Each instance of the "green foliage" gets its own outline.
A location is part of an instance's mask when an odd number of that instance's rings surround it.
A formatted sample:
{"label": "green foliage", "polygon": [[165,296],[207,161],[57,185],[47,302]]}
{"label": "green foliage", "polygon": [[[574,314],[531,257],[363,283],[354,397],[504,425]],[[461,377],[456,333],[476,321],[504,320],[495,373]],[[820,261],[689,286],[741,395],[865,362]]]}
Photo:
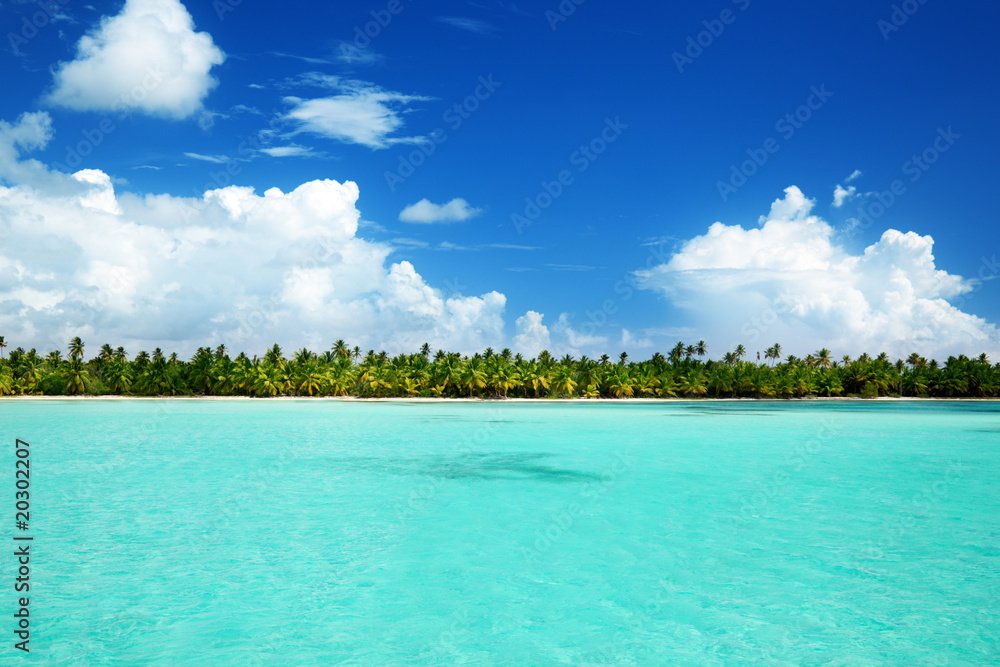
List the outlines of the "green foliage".
{"label": "green foliage", "polygon": [[188,362],[157,349],[151,353],[141,351],[130,361],[124,349],[104,344],[93,360],[83,361],[84,342],[77,337],[68,345],[69,357],[56,350],[44,355],[18,348],[0,361],[0,394],[177,396],[186,395],[269,397],[283,395],[308,396],[534,398],[770,398],[903,396],[908,397],[997,397],[1000,393],[1000,364],[991,366],[985,354],[975,358],[950,357],[943,365],[915,354],[892,363],[886,355],[837,358],[825,348],[802,359],[784,355],[779,343],[767,349],[762,362],[744,360],[748,351],[741,345],[718,361],[701,359],[708,353],[703,341],[691,346],[679,341],[667,354],[656,352],[648,361],[630,361],[623,352],[615,363],[607,354],[596,360],[566,356],[558,359],[545,350],[532,360],[505,349],[497,353],[492,348],[470,357],[438,350],[434,355],[426,343],[417,353],[392,356],[371,350],[366,354],[338,339],[328,351],[316,353],[303,348],[286,357],[278,344],[251,358],[242,352],[232,359],[224,346],[199,348]]}
{"label": "green foliage", "polygon": [[66,387],[67,383],[63,375],[57,372],[53,372],[44,376],[38,386],[40,393],[51,396],[56,395],[67,395]]}

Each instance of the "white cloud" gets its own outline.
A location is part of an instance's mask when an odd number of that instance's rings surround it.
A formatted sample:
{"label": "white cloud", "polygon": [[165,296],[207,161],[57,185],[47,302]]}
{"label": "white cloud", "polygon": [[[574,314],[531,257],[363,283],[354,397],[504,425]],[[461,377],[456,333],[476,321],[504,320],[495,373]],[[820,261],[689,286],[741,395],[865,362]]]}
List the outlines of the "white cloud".
{"label": "white cloud", "polygon": [[51,103],[78,110],[119,111],[138,109],[152,115],[178,119],[187,118],[201,110],[203,100],[218,83],[209,73],[212,67],[225,61],[225,54],[215,46],[207,32],[195,32],[192,17],[178,0],[128,0],[119,15],[104,18],[96,29],[79,40],[76,60],[60,64],[55,73],[55,88],[47,98]]}
{"label": "white cloud", "polygon": [[1000,352],[1000,333],[996,326],[949,303],[969,295],[973,288],[970,281],[935,268],[932,237],[889,229],[859,256],[832,242],[834,230],[827,222],[810,214],[814,204],[793,185],[776,201],[757,229],[713,223],[706,234],[687,241],[667,263],[636,273],[640,286],[659,291],[690,316],[718,354],[742,342],[752,351],[779,341],[788,352],[802,356],[825,346],[840,354],[878,353],[884,351],[901,358],[915,351],[927,357]]}
{"label": "white cloud", "polygon": [[206,155],[190,152],[184,152],[184,155],[192,159],[218,164],[226,164],[230,160],[224,156],[214,156]]}
{"label": "white cloud", "polygon": [[381,55],[375,52],[369,47],[362,49],[358,47],[352,42],[342,40],[336,48],[336,53],[335,58],[338,62],[349,65],[370,65],[380,61],[384,58]]}
{"label": "white cloud", "polygon": [[551,330],[559,336],[561,342],[553,343],[553,349],[558,355],[568,354],[577,357],[583,354],[598,356],[607,352],[609,340],[606,336],[594,335],[599,328],[593,321],[586,322],[578,329],[573,329],[568,313],[562,313]]}
{"label": "white cloud", "polygon": [[512,346],[514,350],[528,357],[535,357],[540,351],[551,347],[550,333],[547,327],[542,323],[543,315],[537,312],[529,310],[515,321],[517,333],[514,337]]}
{"label": "white cloud", "polygon": [[446,16],[439,16],[437,20],[450,26],[478,34],[490,34],[496,30],[495,26],[481,20],[464,17]]}
{"label": "white cloud", "polygon": [[421,240],[401,237],[391,239],[391,242],[398,245],[416,248],[425,248],[429,247],[429,243]]}
{"label": "white cloud", "polygon": [[653,341],[648,337],[642,338],[637,338],[627,329],[623,328],[620,342],[623,348],[630,349],[645,349],[652,348],[654,345]]}
{"label": "white cloud", "polygon": [[279,52],[272,52],[272,55],[287,58],[299,60],[310,64],[327,65],[331,65],[334,63],[327,59],[289,54]]}
{"label": "white cloud", "polygon": [[523,250],[528,251],[539,250],[543,248],[536,246],[528,246],[515,244],[497,243],[490,243],[492,244],[487,244],[483,247],[498,249]]}
{"label": "white cloud", "polygon": [[313,155],[312,149],[307,147],[293,145],[289,146],[283,146],[266,148],[262,148],[261,152],[273,157],[304,157]]}
{"label": "white cloud", "polygon": [[863,175],[862,171],[856,169],[852,173],[845,181],[849,183],[855,180]]}
{"label": "white cloud", "polygon": [[399,215],[399,220],[405,222],[426,224],[444,222],[458,222],[467,220],[480,214],[483,210],[469,206],[467,201],[461,198],[456,198],[442,205],[434,204],[425,198],[418,202],[404,208]]}
{"label": "white cloud", "polygon": [[8,180],[33,183],[51,180],[44,165],[34,160],[19,160],[19,153],[36,150],[47,145],[53,134],[51,117],[45,112],[36,112],[32,113],[23,113],[13,125],[0,118],[0,179],[6,176]]}
{"label": "white cloud", "polygon": [[122,211],[116,199],[110,176],[99,170],[83,169],[72,175],[77,181],[95,186],[82,196],[79,200],[80,206],[113,215],[120,215]]}
{"label": "white cloud", "polygon": [[547,264],[544,266],[556,271],[568,271],[579,272],[595,270],[596,267],[592,266],[584,265],[556,264]]}
{"label": "white cloud", "polygon": [[0,155],[13,155],[14,162],[0,160],[0,193],[0,329],[13,346],[64,349],[69,338],[80,334],[91,348],[106,342],[124,346],[132,354],[158,347],[188,355],[200,346],[225,342],[232,351],[258,352],[276,341],[289,351],[303,345],[326,350],[334,339],[343,338],[360,347],[413,352],[426,340],[435,347],[469,353],[503,345],[505,297],[495,291],[477,296],[449,296],[426,282],[409,262],[388,262],[393,247],[357,238],[359,188],[352,182],[309,181],[286,193],[274,187],[261,194],[248,187],[228,186],[195,198],[156,194],[115,193],[110,176],[99,170],[86,170],[70,175],[48,170],[31,185],[15,177],[27,162],[19,159],[16,146],[42,147],[49,123],[43,114],[23,117],[17,125],[0,124]]}
{"label": "white cloud", "polygon": [[0,118],[0,152],[8,161],[17,158],[17,149],[27,152],[44,147],[52,137],[52,124],[51,117],[45,112],[23,113],[13,125]]}
{"label": "white cloud", "polygon": [[845,200],[853,196],[856,192],[856,186],[850,186],[846,189],[839,184],[835,187],[834,198],[832,205],[833,207],[838,208],[842,206]]}
{"label": "white cloud", "polygon": [[285,119],[297,125],[297,132],[308,132],[346,143],[363,145],[375,149],[382,149],[394,144],[416,142],[420,138],[391,136],[404,126],[402,115],[408,105],[416,101],[423,101],[431,98],[388,91],[370,83],[314,73],[298,78],[298,83],[324,87],[337,91],[335,95],[312,99],[288,96],[284,99],[294,107],[285,115]]}

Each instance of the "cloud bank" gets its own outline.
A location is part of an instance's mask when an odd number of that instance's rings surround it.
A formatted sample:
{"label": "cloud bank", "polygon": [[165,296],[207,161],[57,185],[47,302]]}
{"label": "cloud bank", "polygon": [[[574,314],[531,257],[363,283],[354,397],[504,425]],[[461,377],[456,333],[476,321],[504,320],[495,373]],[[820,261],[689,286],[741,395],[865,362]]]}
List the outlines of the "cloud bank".
{"label": "cloud bank", "polygon": [[[786,352],[803,356],[826,346],[838,355],[885,351],[898,358],[913,352],[941,358],[957,353],[1000,355],[998,327],[962,309],[976,295],[977,283],[936,267],[931,237],[889,229],[859,254],[835,242],[835,229],[812,213],[814,202],[791,186],[754,228],[714,223],[705,234],[684,242],[670,260],[635,274],[638,287],[661,293],[686,315],[668,327],[636,329],[611,320],[598,326],[563,312],[547,325],[544,314],[533,310],[516,319],[510,339],[505,330],[506,297],[494,290],[477,296],[447,295],[426,282],[411,262],[390,262],[392,246],[358,238],[358,188],[353,182],[307,181],[287,192],[273,187],[262,193],[235,185],[206,192],[202,197],[116,192],[111,175],[93,168],[66,175],[24,155],[45,147],[53,135],[51,119],[41,112],[23,114],[14,124],[0,120],[0,222],[0,331],[13,346],[61,349],[77,334],[92,346],[108,342],[132,352],[157,347],[189,354],[198,346],[224,343],[232,350],[259,351],[277,341],[285,347],[324,350],[338,337],[367,348],[410,353],[423,344],[468,353],[507,346],[532,357],[544,348],[555,354],[598,355],[619,344],[635,357],[671,348],[680,330],[708,341],[713,358],[741,343],[752,353],[779,341]],[[428,202],[407,215],[426,222],[473,211],[462,199],[440,206]]]}
{"label": "cloud bank", "polygon": [[[425,282],[410,262],[389,263],[390,247],[358,238],[358,188],[354,183],[315,179],[286,192],[273,187],[260,195],[251,188],[234,186],[208,191],[202,198],[116,192],[109,174],[92,169],[67,175],[21,159],[18,150],[42,147],[51,136],[47,114],[25,114],[16,124],[0,123],[0,181],[15,184],[0,188],[0,328],[10,345],[64,350],[69,339],[79,334],[92,350],[104,342],[124,346],[131,355],[157,346],[187,354],[200,346],[224,343],[232,350],[260,351],[277,341],[290,351],[303,345],[324,351],[339,337],[362,347],[412,353],[425,341],[436,347],[469,353],[504,343],[505,296],[494,291],[477,296],[448,296]],[[33,165],[32,182],[20,178]]]}
{"label": "cloud bank", "polygon": [[178,0],[128,0],[119,15],[104,18],[96,29],[79,40],[76,60],[59,64],[54,75],[54,88],[47,98],[50,103],[82,111],[119,111],[127,108],[140,110],[150,115],[178,119],[187,118],[201,110],[203,100],[218,83],[209,73],[212,67],[223,63],[226,55],[216,47],[207,32],[195,32],[192,17]]}
{"label": "cloud bank", "polygon": [[[793,185],[772,206],[769,214],[760,218],[758,229],[714,223],[706,234],[687,241],[667,263],[635,273],[640,287],[659,292],[692,316],[694,326],[713,336],[716,343],[730,349],[742,342],[751,352],[779,342],[787,352],[802,356],[826,346],[838,354],[887,352],[896,359],[915,351],[927,357],[1000,352],[1000,333],[995,325],[959,308],[975,294],[976,283],[936,268],[931,237],[889,229],[860,255],[853,254],[833,241],[834,230],[827,222],[811,214],[814,203]],[[723,351],[716,347],[714,357]]]}

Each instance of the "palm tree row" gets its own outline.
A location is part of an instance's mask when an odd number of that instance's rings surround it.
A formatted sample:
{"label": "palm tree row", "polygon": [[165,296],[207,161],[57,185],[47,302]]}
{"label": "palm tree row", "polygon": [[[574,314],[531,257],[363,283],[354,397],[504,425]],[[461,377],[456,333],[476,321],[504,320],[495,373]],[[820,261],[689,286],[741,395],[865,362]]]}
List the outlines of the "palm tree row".
{"label": "palm tree row", "polygon": [[82,395],[180,396],[184,395],[271,397],[294,396],[544,398],[795,398],[819,396],[1000,397],[1000,364],[991,365],[986,355],[950,357],[943,365],[913,353],[905,360],[890,361],[887,355],[833,358],[831,351],[825,348],[802,359],[792,356],[783,357],[780,344],[766,349],[764,364],[744,360],[746,349],[741,345],[718,361],[700,359],[708,353],[703,341],[691,346],[679,341],[666,357],[658,352],[646,361],[630,362],[625,352],[614,363],[607,354],[597,359],[565,357],[556,360],[547,350],[529,359],[505,349],[496,354],[491,348],[470,357],[438,350],[434,356],[426,343],[418,353],[393,356],[371,350],[364,354],[339,339],[328,352],[316,353],[304,348],[287,357],[276,343],[261,356],[230,355],[224,346],[200,348],[188,362],[157,348],[151,353],[142,350],[130,359],[123,348],[104,344],[94,358],[84,362],[84,342],[77,336],[68,345],[68,358],[56,349],[41,357],[35,350],[15,349],[0,361],[0,395]]}

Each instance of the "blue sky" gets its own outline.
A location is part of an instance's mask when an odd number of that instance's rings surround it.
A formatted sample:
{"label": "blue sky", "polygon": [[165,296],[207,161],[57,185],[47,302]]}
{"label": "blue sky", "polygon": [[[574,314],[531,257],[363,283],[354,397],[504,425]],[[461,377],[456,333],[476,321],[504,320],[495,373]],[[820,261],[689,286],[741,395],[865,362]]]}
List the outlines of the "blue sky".
{"label": "blue sky", "polygon": [[184,5],[174,0],[92,4],[3,2],[0,158],[0,330],[13,344],[50,349],[79,334],[93,346],[109,340],[134,352],[158,346],[182,352],[228,340],[230,348],[253,350],[271,342],[324,349],[341,336],[358,345],[405,352],[422,342],[469,353],[486,346],[589,355],[627,351],[636,359],[704,338],[714,358],[742,342],[752,352],[776,342],[800,357],[825,345],[840,353],[1000,354],[998,285],[1000,238],[990,186],[998,177],[995,96],[998,7],[971,2],[797,3],[750,0],[686,3],[682,7],[630,2],[373,2],[338,6],[293,2],[266,9],[232,0]]}

